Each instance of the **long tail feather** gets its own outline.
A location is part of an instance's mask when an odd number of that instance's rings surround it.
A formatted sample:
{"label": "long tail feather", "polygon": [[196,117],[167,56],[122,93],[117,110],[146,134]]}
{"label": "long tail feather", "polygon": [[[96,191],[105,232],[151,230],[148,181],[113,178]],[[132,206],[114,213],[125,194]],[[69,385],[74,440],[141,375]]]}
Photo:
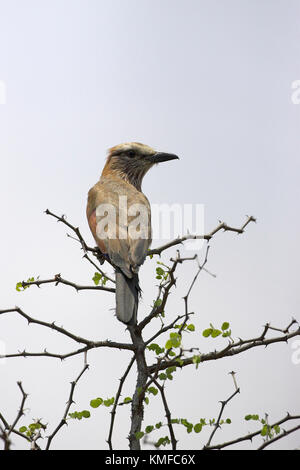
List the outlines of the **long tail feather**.
{"label": "long tail feather", "polygon": [[128,278],[120,269],[116,269],[116,314],[118,319],[122,322],[126,324],[135,324],[137,319],[137,315],[139,296],[140,291],[138,275],[136,273],[132,278]]}

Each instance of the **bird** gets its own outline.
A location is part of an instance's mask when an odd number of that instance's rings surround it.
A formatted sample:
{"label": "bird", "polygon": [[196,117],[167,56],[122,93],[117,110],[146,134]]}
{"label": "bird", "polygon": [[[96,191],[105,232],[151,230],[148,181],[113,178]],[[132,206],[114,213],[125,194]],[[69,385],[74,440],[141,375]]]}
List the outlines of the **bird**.
{"label": "bird", "polygon": [[140,292],[139,279],[138,275],[140,266],[144,263],[147,253],[152,241],[151,220],[151,207],[149,201],[142,191],[142,180],[149,169],[158,163],[178,159],[177,155],[170,153],[158,152],[149,146],[138,142],[131,142],[117,145],[109,149],[107,158],[99,181],[89,190],[88,195],[86,213],[89,226],[93,236],[101,253],[113,266],[115,270],[116,294],[116,315],[118,320],[128,325],[134,325],[137,321],[137,314]]}

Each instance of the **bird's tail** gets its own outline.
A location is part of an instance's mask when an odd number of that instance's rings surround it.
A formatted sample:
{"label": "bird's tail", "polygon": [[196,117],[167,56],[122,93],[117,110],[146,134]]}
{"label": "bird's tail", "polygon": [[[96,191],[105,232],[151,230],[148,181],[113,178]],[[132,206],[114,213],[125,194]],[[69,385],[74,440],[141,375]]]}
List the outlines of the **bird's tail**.
{"label": "bird's tail", "polygon": [[118,320],[126,324],[135,324],[137,319],[137,314],[140,291],[138,274],[134,274],[132,278],[128,278],[120,269],[116,269],[116,313]]}

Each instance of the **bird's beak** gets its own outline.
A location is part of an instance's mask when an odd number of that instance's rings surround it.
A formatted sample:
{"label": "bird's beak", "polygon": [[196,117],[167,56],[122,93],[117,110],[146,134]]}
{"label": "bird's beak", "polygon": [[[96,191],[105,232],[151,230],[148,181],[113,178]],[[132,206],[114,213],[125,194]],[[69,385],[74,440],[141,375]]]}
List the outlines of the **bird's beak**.
{"label": "bird's beak", "polygon": [[155,163],[159,163],[176,159],[180,159],[179,158],[177,155],[168,153],[160,152],[156,153],[151,157],[151,162]]}

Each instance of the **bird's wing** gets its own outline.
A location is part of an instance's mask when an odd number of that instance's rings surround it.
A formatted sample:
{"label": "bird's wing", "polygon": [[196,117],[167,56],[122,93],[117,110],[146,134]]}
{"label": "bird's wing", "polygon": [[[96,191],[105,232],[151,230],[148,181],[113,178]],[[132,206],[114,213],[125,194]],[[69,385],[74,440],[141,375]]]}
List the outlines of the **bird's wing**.
{"label": "bird's wing", "polygon": [[[131,278],[134,273],[138,271],[140,265],[144,262],[148,248],[151,242],[151,233],[150,206],[148,201],[145,196],[130,185],[125,184],[119,182],[115,182],[110,179],[98,182],[89,192],[87,210],[87,215],[90,227],[97,244],[102,253],[107,253],[114,265],[119,267],[127,277]],[[109,205],[115,212],[115,220],[117,227],[116,233],[108,233],[106,238],[99,238],[97,231],[97,223],[99,228],[99,221],[102,222],[97,208],[102,205],[104,214],[106,209],[109,209]],[[143,216],[140,220],[140,226],[144,232],[141,235],[145,238],[137,238],[136,236],[134,220],[137,220],[135,209],[139,210],[139,206],[143,212]],[[126,207],[120,200],[120,196],[126,197]],[[149,219],[145,227],[145,217]],[[133,212],[130,212],[130,207],[133,207]],[[105,214],[102,219],[104,225]],[[125,212],[128,208],[128,213]]]}

